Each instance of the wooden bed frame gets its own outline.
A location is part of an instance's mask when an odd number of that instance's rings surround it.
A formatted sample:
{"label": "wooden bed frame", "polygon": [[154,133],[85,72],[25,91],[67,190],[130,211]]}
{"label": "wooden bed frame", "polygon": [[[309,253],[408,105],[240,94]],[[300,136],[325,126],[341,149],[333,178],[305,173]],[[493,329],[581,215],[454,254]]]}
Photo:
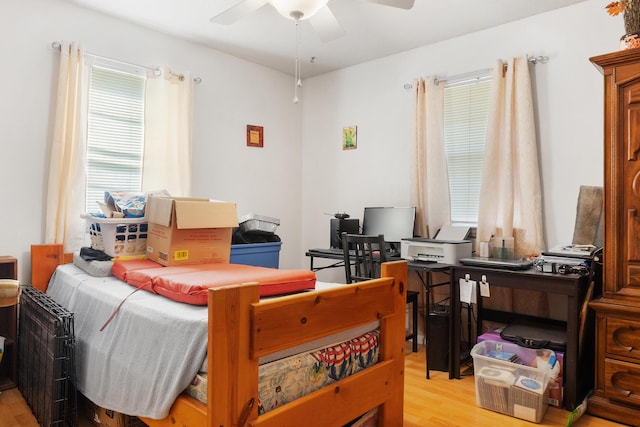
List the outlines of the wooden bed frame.
{"label": "wooden bed frame", "polygon": [[[208,405],[204,404],[185,394],[180,395],[173,405],[167,418],[160,420],[140,418],[151,427],[205,426],[226,427],[259,426],[314,426],[323,427],[344,425],[375,407],[379,407],[379,426],[403,426],[405,323],[407,269],[406,260],[382,264],[382,278],[337,288],[303,293],[260,301],[258,284],[243,284],[209,291],[208,368]],[[258,359],[265,355],[377,320],[380,321],[380,361],[375,365],[258,417]],[[63,252],[62,245],[35,245],[31,247],[32,284],[44,292],[56,266],[73,258]]]}

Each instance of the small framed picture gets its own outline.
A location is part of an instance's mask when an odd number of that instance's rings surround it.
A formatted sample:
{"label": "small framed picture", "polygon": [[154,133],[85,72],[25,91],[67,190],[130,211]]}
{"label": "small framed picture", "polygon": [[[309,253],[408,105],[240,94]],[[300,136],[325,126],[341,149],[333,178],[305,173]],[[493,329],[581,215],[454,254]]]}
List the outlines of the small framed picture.
{"label": "small framed picture", "polygon": [[344,150],[357,149],[357,126],[349,126],[343,128],[343,141],[342,146]]}
{"label": "small framed picture", "polygon": [[264,136],[263,127],[261,126],[247,125],[247,146],[254,147],[263,147],[264,143]]}

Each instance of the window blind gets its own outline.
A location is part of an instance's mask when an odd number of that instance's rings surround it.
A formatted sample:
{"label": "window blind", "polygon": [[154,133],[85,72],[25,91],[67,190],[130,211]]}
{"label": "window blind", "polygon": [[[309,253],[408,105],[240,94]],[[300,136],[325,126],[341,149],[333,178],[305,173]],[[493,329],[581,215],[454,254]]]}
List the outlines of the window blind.
{"label": "window blind", "polygon": [[144,99],[145,77],[140,75],[93,65],[90,74],[88,108],[86,212],[97,211],[96,201],[104,201],[104,191],[141,191],[144,141]]}
{"label": "window blind", "polygon": [[453,225],[477,225],[480,187],[482,175],[491,85],[491,78],[487,77],[467,82],[453,84],[444,88],[444,131],[445,151],[447,160],[451,205],[451,220]]}

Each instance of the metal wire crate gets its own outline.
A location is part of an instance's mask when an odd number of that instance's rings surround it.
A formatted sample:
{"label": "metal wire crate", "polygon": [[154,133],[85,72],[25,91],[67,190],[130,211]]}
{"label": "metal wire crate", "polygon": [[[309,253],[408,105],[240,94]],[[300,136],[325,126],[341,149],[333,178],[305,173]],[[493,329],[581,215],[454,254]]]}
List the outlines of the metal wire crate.
{"label": "metal wire crate", "polygon": [[77,405],[75,383],[75,359],[74,320],[73,315],[48,296],[34,287],[24,287],[20,296],[18,352],[19,356],[18,375],[18,387],[41,427],[77,426]]}

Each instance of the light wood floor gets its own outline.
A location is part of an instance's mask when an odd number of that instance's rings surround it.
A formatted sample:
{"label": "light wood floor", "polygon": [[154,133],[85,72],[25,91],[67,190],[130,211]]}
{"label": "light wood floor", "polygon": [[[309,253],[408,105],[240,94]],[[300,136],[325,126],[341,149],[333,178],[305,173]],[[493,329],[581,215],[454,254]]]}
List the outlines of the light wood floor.
{"label": "light wood floor", "polygon": [[[446,372],[431,371],[431,379],[425,379],[425,354],[423,346],[418,353],[411,353],[410,344],[407,348],[405,386],[404,427],[496,427],[566,426],[569,412],[557,408],[549,407],[541,423],[537,424],[500,414],[477,407],[475,399],[475,387],[473,375],[466,376],[459,380],[449,380]],[[0,393],[0,427],[37,427],[39,426],[17,388]],[[583,414],[575,427],[613,427],[622,425]],[[82,416],[79,423],[79,427],[89,427],[94,425]]]}
{"label": "light wood floor", "polygon": [[[549,407],[541,423],[537,424],[480,408],[476,404],[474,375],[463,376],[460,380],[448,380],[448,372],[431,371],[429,381],[425,377],[425,370],[426,364],[423,346],[418,353],[408,353],[405,362],[406,369],[405,380],[404,427],[493,427],[497,426],[506,427],[567,426],[569,412],[555,407]],[[623,425],[584,414],[575,425],[577,427],[611,427]]]}

